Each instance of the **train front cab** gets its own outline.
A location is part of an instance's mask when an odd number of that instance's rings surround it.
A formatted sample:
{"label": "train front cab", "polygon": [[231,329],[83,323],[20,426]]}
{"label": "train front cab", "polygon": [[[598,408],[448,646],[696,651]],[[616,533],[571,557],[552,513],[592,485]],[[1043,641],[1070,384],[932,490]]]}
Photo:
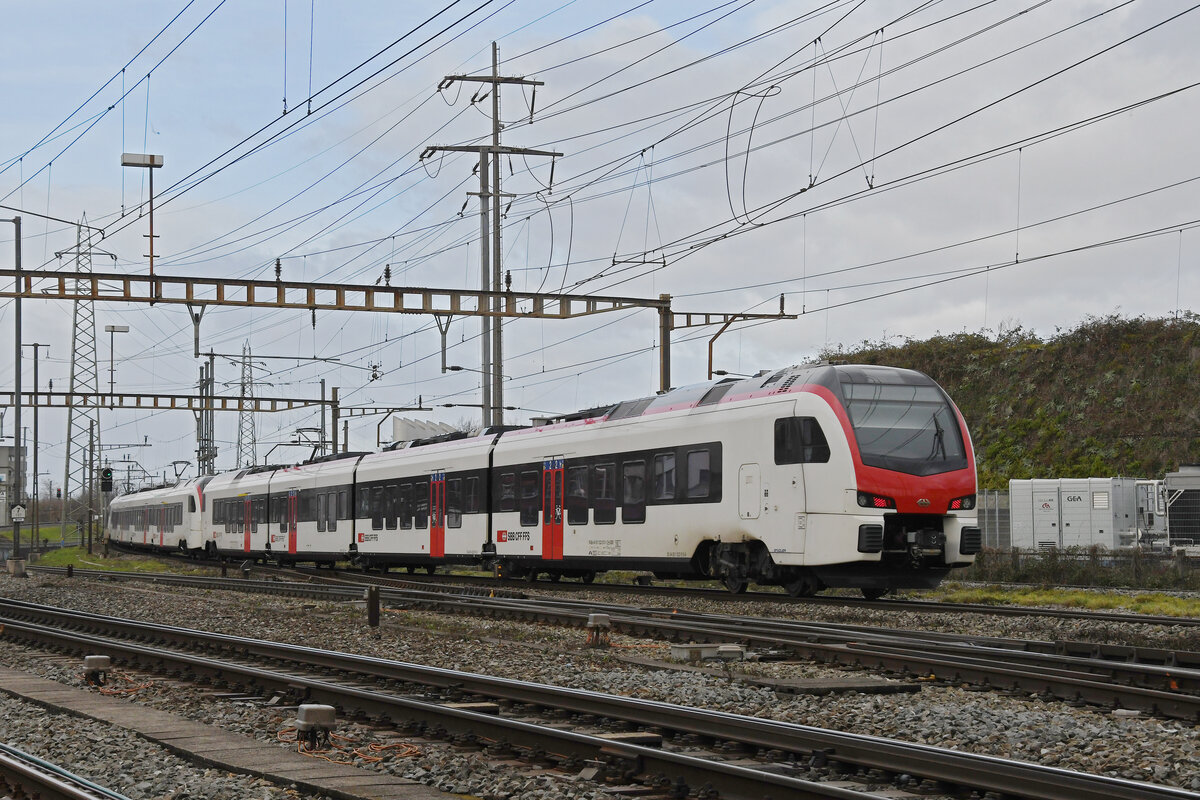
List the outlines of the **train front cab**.
{"label": "train front cab", "polygon": [[871,598],[896,588],[932,588],[954,568],[970,564],[981,545],[974,515],[975,474],[969,436],[959,413],[938,385],[919,372],[879,367],[826,367],[805,375],[807,382],[792,393],[762,398],[741,413],[726,414],[724,435],[728,445],[729,471],[736,470],[736,509],[741,527],[739,535],[709,544],[697,555],[703,571],[738,592],[750,581],[781,586],[794,595],[807,596],[828,587],[857,588]]}
{"label": "train front cab", "polygon": [[854,548],[861,560],[816,569],[817,576],[824,585],[858,587],[868,596],[877,596],[893,588],[933,588],[954,568],[968,566],[981,548],[981,536],[974,513],[976,492],[975,463],[969,433],[959,411],[940,387],[921,372],[880,367],[839,367],[833,406],[852,453],[855,489],[842,492],[846,516],[852,520]]}

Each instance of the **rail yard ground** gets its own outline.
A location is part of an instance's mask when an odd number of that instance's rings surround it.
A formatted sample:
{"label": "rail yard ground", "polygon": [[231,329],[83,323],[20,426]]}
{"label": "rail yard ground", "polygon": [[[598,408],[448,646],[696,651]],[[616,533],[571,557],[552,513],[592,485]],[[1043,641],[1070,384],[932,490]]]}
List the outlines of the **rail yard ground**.
{"label": "rail yard ground", "polygon": [[[919,691],[888,693],[853,691],[817,695],[777,693],[740,676],[794,679],[865,677],[885,685],[895,678],[804,662],[747,662],[705,671],[672,668],[669,644],[614,635],[611,648],[588,648],[585,633],[576,629],[411,610],[388,610],[379,629],[369,628],[361,605],[148,585],[86,581],[36,573],[25,579],[0,577],[0,595],[45,604],[470,671],[714,709],[938,746],[1200,791],[1200,727],[1192,723],[1076,705],[1022,693],[988,691],[934,681],[919,681]],[[68,718],[28,712],[9,699],[0,711],[0,735],[11,743],[60,760],[133,797],[283,797],[274,788],[239,777],[192,774],[145,749],[145,745]],[[1030,639],[1088,641],[1200,651],[1200,630],[1194,627],[1107,622],[1101,610],[1090,620],[895,611],[877,608],[780,603],[718,597],[686,600],[688,608],[769,617],[781,617]],[[495,769],[482,755],[427,741],[414,749],[389,754],[371,767],[447,790],[487,797],[589,798],[606,796],[604,788],[551,773],[540,777],[523,768]],[[294,714],[244,700],[214,698],[213,694],[154,679],[128,698],[268,741],[275,741]],[[78,686],[78,661],[0,640],[0,664]],[[123,564],[144,570],[153,560],[125,556],[103,559],[83,555],[80,566]],[[52,745],[62,734],[75,743],[69,751]],[[347,723],[346,734],[368,736],[371,732]],[[174,781],[182,788],[164,795],[163,786]],[[554,591],[550,585],[536,585],[529,592]],[[606,593],[595,602],[623,602]],[[1179,597],[1187,609],[1197,598]],[[198,789],[211,779],[212,790]],[[574,600],[589,596],[576,590]]]}

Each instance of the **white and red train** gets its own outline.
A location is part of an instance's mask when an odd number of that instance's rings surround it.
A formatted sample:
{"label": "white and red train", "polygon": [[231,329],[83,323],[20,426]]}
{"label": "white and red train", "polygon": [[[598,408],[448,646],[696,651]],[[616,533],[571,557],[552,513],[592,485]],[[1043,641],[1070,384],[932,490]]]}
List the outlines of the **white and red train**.
{"label": "white and red train", "polygon": [[457,563],[497,567],[505,575],[591,578],[613,569],[650,571],[661,577],[720,580],[734,592],[754,581],[806,596],[827,587],[855,587],[874,597],[889,589],[934,587],[953,568],[969,565],[982,547],[975,514],[976,472],[969,434],[960,413],[942,389],[923,373],[890,367],[818,364],[690,386],[537,425],[407,442],[373,453],[347,453],[294,466],[247,469],[125,495],[112,500],[109,537],[128,544],[238,558],[323,563],[349,559],[362,567],[429,569]]}

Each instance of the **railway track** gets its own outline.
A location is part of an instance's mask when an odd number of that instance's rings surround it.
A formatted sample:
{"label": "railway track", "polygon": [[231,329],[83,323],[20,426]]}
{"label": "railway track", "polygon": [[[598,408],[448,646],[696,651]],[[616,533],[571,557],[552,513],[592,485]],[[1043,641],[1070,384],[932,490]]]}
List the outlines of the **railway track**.
{"label": "railway track", "polygon": [[[649,609],[524,594],[492,588],[470,587],[464,592],[445,587],[394,581],[379,593],[385,604],[450,613],[586,627],[591,613],[607,613],[612,629],[624,634],[683,642],[739,643],[769,655],[804,658],[828,664],[934,678],[955,684],[968,683],[991,689],[1018,691],[1109,708],[1121,708],[1193,722],[1200,720],[1200,653],[1076,642],[1053,642],[983,637],[727,615],[693,613],[676,609]],[[321,576],[330,583],[211,578],[79,571],[77,575],[116,580],[136,580],[206,588],[225,588],[331,600],[357,600],[363,598],[363,585],[332,576]]]}
{"label": "railway track", "polygon": [[15,798],[35,798],[39,800],[129,800],[125,796],[105,788],[55,765],[6,744],[0,744],[0,796]]}
{"label": "railway track", "polygon": [[[712,793],[731,798],[865,798],[898,785],[943,794],[988,793],[1031,800],[1069,800],[1100,797],[1135,800],[1178,800],[1195,796],[1188,791],[885,739],[632,698],[564,688],[317,649],[131,621],[13,601],[0,601],[4,638],[77,654],[104,654],[127,666],[194,681],[332,705],[427,736],[450,739],[458,746],[487,747],[499,757],[518,756],[624,782],[635,781],[669,796]],[[662,734],[662,746],[634,743],[598,732],[598,719],[637,729],[640,736]],[[503,713],[482,713],[446,701],[465,697],[501,701]],[[537,711],[550,711],[552,723]]]}
{"label": "railway track", "polygon": [[[251,567],[255,573],[305,576],[318,580],[338,579],[353,583],[370,583],[411,587],[435,585],[468,586],[483,590],[500,590],[522,594],[533,590],[560,593],[589,592],[671,598],[670,603],[689,598],[734,602],[767,602],[790,606],[838,607],[920,613],[971,614],[1007,617],[1029,616],[1056,619],[1095,620],[1099,618],[1109,622],[1163,626],[1200,627],[1200,618],[1060,608],[953,603],[937,601],[902,599],[895,597],[874,600],[843,595],[820,595],[809,597],[794,597],[781,591],[763,590],[732,594],[726,589],[706,588],[688,584],[680,585],[631,582],[626,584],[548,580],[509,579],[448,573],[423,574],[415,571],[406,574],[370,572],[360,570],[265,566],[256,564]],[[216,560],[197,559],[172,553],[155,552],[154,556],[182,563],[228,569],[228,565]],[[132,552],[145,552],[126,548],[117,548]]]}
{"label": "railway track", "polygon": [[[500,586],[512,591],[539,590],[567,593],[578,592],[598,592],[672,598],[699,598],[712,600],[768,602],[791,606],[839,607],[921,613],[976,614],[1007,617],[1030,616],[1059,619],[1094,620],[1098,617],[1111,622],[1169,626],[1200,627],[1200,618],[1023,606],[1005,606],[902,599],[891,597],[877,600],[841,595],[822,595],[798,598],[779,591],[750,591],[735,595],[724,589],[709,589],[693,586],[593,583],[589,584],[570,581],[527,581],[447,574],[425,575],[415,573],[391,578],[418,584],[443,583],[481,587]],[[294,567],[291,572],[315,577],[332,575],[349,579],[358,576],[359,581],[388,578],[389,576],[352,570],[323,570]]]}

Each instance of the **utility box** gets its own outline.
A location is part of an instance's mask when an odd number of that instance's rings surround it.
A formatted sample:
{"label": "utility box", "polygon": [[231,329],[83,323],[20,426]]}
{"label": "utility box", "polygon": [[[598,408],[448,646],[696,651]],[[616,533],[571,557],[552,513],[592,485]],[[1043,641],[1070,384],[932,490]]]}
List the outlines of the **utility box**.
{"label": "utility box", "polygon": [[1163,490],[1168,509],[1168,545],[1173,548],[1187,548],[1200,547],[1200,465],[1181,465],[1179,471],[1165,474]]}
{"label": "utility box", "polygon": [[1015,548],[1039,550],[1099,546],[1111,549],[1134,546],[1138,540],[1138,503],[1137,480],[1133,478],[1086,478],[1082,479],[1039,479],[1010,481],[1011,545]]}

